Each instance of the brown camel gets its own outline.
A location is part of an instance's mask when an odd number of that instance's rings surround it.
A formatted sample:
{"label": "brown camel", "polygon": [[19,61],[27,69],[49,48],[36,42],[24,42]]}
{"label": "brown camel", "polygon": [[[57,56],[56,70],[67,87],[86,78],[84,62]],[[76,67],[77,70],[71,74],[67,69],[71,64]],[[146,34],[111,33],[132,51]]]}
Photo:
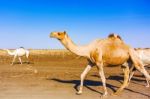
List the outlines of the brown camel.
{"label": "brown camel", "polygon": [[83,82],[87,74],[91,69],[94,65],[96,65],[98,69],[103,85],[104,91],[103,96],[107,95],[108,94],[106,86],[106,81],[103,69],[103,66],[112,65],[110,66],[117,65],[122,65],[123,63],[124,69],[123,67],[124,75],[124,81],[122,85],[114,94],[115,95],[116,95],[122,91],[128,85],[129,73],[129,69],[127,61],[130,59],[131,59],[135,67],[140,71],[150,80],[150,77],[146,70],[143,68],[142,63],[137,56],[137,54],[134,49],[133,49],[128,46],[116,35],[111,35],[107,38],[98,40],[96,40],[88,45],[84,46],[78,46],[74,44],[65,31],[63,32],[52,32],[50,35],[50,37],[58,39],[66,48],[77,55],[85,57],[88,59],[88,64],[87,66],[81,75],[80,90],[76,93],[81,95],[83,87]]}

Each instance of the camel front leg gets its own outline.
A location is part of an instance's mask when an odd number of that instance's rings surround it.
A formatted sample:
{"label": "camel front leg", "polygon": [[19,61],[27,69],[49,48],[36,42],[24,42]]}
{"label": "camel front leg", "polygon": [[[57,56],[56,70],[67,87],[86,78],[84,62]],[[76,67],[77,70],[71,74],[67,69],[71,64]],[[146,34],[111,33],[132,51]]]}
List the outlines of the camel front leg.
{"label": "camel front leg", "polygon": [[83,86],[84,80],[88,72],[91,70],[92,66],[93,65],[89,64],[87,66],[82,73],[80,77],[81,78],[79,91],[77,93],[78,95],[82,94]]}
{"label": "camel front leg", "polygon": [[11,65],[13,65],[15,61],[16,57],[16,54],[14,57]]}
{"label": "camel front leg", "polygon": [[127,63],[123,64],[124,69],[123,67],[124,77],[124,81],[122,85],[113,95],[117,95],[120,94],[121,91],[126,87],[127,87],[129,78],[129,68]]}
{"label": "camel front leg", "polygon": [[19,60],[22,65],[22,62],[21,57],[18,57]]}
{"label": "camel front leg", "polygon": [[102,62],[98,67],[99,73],[100,76],[102,81],[104,93],[103,92],[103,96],[106,96],[108,93],[106,86],[106,79],[104,73],[103,66]]}

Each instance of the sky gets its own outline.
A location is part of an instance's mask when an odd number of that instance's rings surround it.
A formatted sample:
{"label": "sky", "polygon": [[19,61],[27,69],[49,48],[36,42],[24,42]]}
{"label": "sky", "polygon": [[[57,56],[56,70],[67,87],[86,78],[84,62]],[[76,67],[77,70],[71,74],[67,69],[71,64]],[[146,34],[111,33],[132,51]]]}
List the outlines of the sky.
{"label": "sky", "polygon": [[55,31],[66,31],[73,41],[78,45],[85,45],[96,39],[106,38],[110,33],[115,33],[120,35],[127,44],[133,47],[140,47],[144,48],[146,47],[150,47],[150,1],[148,0],[0,0],[0,49],[7,48],[17,48],[21,46],[32,49],[60,49],[64,48],[58,40],[50,38],[49,37],[50,32]]}

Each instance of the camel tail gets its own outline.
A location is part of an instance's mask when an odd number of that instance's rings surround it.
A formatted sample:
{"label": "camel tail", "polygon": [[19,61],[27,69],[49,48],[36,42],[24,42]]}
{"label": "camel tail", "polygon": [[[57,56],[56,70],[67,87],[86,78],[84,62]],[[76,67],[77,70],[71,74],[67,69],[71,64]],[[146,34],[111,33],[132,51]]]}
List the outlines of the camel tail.
{"label": "camel tail", "polygon": [[29,54],[30,54],[28,50],[26,50],[26,56],[28,60]]}
{"label": "camel tail", "polygon": [[145,77],[149,80],[150,80],[150,76],[147,71],[146,71],[142,62],[139,58],[135,50],[131,48],[130,47],[129,54],[131,59],[136,69],[140,71],[140,72],[144,74]]}

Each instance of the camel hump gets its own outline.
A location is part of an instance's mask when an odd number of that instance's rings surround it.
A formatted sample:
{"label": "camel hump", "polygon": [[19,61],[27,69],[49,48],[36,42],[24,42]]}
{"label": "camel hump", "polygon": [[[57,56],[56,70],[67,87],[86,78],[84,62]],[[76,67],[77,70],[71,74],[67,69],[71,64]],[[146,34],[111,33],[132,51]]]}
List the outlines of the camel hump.
{"label": "camel hump", "polygon": [[144,48],[145,50],[149,50],[150,48]]}
{"label": "camel hump", "polygon": [[143,48],[134,48],[134,50],[141,50]]}
{"label": "camel hump", "polygon": [[19,47],[23,49],[25,48],[23,47]]}
{"label": "camel hump", "polygon": [[114,33],[112,33],[108,35],[108,38],[119,38],[121,40],[123,39],[118,35]]}

